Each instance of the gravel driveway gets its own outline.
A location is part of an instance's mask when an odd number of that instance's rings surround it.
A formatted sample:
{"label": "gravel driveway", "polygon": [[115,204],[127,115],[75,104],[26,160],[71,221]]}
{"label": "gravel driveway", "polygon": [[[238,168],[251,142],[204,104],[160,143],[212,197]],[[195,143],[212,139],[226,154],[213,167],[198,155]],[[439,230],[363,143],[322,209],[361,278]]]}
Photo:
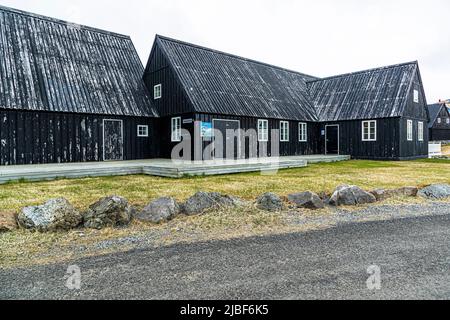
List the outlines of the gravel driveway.
{"label": "gravel driveway", "polygon": [[[399,213],[409,211],[410,218],[354,223],[349,219],[330,229],[293,234],[180,245],[155,249],[140,249],[125,253],[84,259],[69,263],[80,268],[81,274],[81,290],[66,288],[68,263],[14,270],[0,270],[0,298],[5,299],[220,299],[444,299],[450,298],[450,205],[437,203],[430,205],[409,205],[402,209],[392,207],[376,208],[374,214],[398,217]],[[367,286],[368,269],[380,271],[381,290],[369,290]]]}

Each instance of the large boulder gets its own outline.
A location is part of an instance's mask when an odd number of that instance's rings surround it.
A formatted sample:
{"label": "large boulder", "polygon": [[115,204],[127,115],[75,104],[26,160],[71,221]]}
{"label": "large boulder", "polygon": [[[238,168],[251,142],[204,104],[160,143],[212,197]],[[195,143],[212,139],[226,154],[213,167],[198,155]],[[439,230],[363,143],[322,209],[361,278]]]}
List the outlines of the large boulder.
{"label": "large boulder", "polygon": [[229,196],[216,193],[198,192],[193,196],[186,201],[182,206],[182,211],[187,215],[193,215],[200,214],[206,211],[216,209],[223,207],[228,207],[240,205],[242,203],[239,199]]}
{"label": "large boulder", "polygon": [[18,228],[17,223],[16,216],[15,212],[11,211],[6,211],[8,212],[0,212],[0,233],[7,232],[9,232],[17,229]]}
{"label": "large boulder", "polygon": [[143,211],[136,215],[136,219],[146,222],[157,223],[165,222],[171,220],[177,216],[181,211],[180,207],[175,199],[168,197],[163,197],[165,198],[160,198],[153,201],[147,206],[143,210]]}
{"label": "large boulder", "polygon": [[376,197],[377,201],[383,201],[393,197],[401,196],[408,197],[416,197],[418,193],[418,188],[416,187],[402,187],[402,188],[386,190],[387,189],[377,189],[370,192]]}
{"label": "large boulder", "polygon": [[262,195],[257,199],[257,207],[262,210],[266,211],[273,212],[281,211],[283,208],[283,202],[281,198],[277,195],[273,193],[266,193]]}
{"label": "large boulder", "polygon": [[39,206],[31,206],[22,209],[18,216],[18,222],[20,227],[27,229],[36,230],[42,232],[49,232],[61,230],[69,230],[78,226],[82,223],[82,214],[74,208],[69,202],[69,201],[63,198],[59,198],[57,199],[52,199],[48,201],[43,205]]}
{"label": "large boulder", "polygon": [[418,192],[418,195],[424,198],[431,199],[445,199],[450,197],[450,185],[446,184],[435,184],[422,189]]}
{"label": "large boulder", "polygon": [[334,206],[349,205],[347,206],[354,205],[372,203],[376,202],[376,197],[372,194],[367,192],[356,186],[342,185],[337,188],[331,197],[329,203]]}
{"label": "large boulder", "polygon": [[316,194],[312,192],[308,191],[306,192],[292,194],[288,196],[288,200],[293,203],[299,208],[305,208],[313,210],[320,209],[324,208],[324,204],[320,197]]}
{"label": "large boulder", "polygon": [[135,212],[134,208],[130,206],[127,200],[121,197],[115,196],[111,196],[102,199],[90,206],[89,210],[84,215],[84,224],[85,228],[100,229],[107,227],[123,226],[129,224]]}

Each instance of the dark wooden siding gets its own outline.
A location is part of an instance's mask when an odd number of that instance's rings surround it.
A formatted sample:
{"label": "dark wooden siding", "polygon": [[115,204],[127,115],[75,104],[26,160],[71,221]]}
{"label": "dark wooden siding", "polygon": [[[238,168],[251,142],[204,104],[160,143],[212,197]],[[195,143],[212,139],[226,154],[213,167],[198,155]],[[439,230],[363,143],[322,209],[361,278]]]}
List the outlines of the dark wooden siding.
{"label": "dark wooden siding", "polygon": [[[172,117],[181,117],[182,121],[181,128],[189,131],[190,137],[194,138],[194,121],[193,123],[194,116],[191,114],[184,114],[182,115],[175,115],[168,117],[158,118],[155,127],[155,138],[156,148],[155,157],[170,159],[172,152],[173,148],[179,144],[179,142],[171,142],[171,121]],[[193,121],[190,123],[184,123],[183,125],[183,120],[187,120],[190,119]],[[189,157],[190,160],[193,157]],[[193,144],[190,146],[193,147]]]}
{"label": "dark wooden siding", "polygon": [[[401,159],[411,159],[428,157],[428,149],[429,133],[428,129],[429,115],[427,109],[427,104],[425,95],[421,81],[419,72],[416,72],[407,100],[407,102],[399,125],[400,131],[400,146],[399,150]],[[407,136],[407,121],[412,119],[413,125],[413,141],[408,141]],[[418,123],[422,121],[424,128],[424,141],[418,141]],[[414,102],[414,90],[419,91],[419,102]]]}
{"label": "dark wooden siding", "polygon": [[372,119],[377,121],[377,141],[362,141],[362,121],[360,120],[329,122],[321,124],[320,147],[321,145],[320,153],[325,153],[325,136],[321,134],[324,132],[326,125],[339,125],[339,136],[340,154],[345,155],[350,155],[355,159],[389,159],[396,160],[400,158],[399,147],[400,136],[399,129],[399,118],[388,118],[384,119]]}
{"label": "dark wooden siding", "polygon": [[[428,151],[428,133],[426,129],[426,122],[424,122],[424,142],[418,142],[418,120],[413,120],[413,142],[407,141],[406,123],[407,119],[399,118],[388,118],[384,119],[377,119],[377,141],[362,141],[362,120],[319,123],[308,123],[308,142],[299,142],[298,121],[289,121],[290,127],[290,142],[280,142],[280,156],[286,156],[320,154],[325,153],[325,137],[322,133],[327,125],[339,125],[339,136],[340,154],[349,155],[356,159],[391,160],[398,160],[427,157]],[[215,119],[220,120],[239,120],[241,129],[246,130],[252,129],[257,130],[257,124],[258,118],[246,117],[238,117],[208,114],[187,114],[181,115],[182,121],[191,119],[197,122],[211,122]],[[159,156],[163,158],[170,158],[172,150],[178,143],[171,143],[171,116],[158,120],[158,142]],[[193,159],[195,150],[194,133],[197,129],[192,121],[191,123],[183,123],[181,127],[189,132],[191,139],[191,154]],[[272,156],[270,142],[266,143],[258,143],[258,153],[262,147],[267,151],[267,156]],[[269,129],[279,129],[280,120],[274,119],[267,119],[269,123]],[[249,158],[250,142],[247,138],[245,144],[245,157]],[[202,146],[196,149],[202,152],[212,141],[201,141]],[[198,160],[200,155],[197,153]]]}
{"label": "dark wooden siding", "polygon": [[[400,120],[400,151],[400,158],[404,160],[410,159],[423,158],[428,157],[428,149],[429,133],[427,129],[427,124],[426,120],[422,119],[402,118]],[[413,120],[413,140],[408,142],[407,135],[407,124],[408,120]],[[424,141],[418,141],[418,122],[420,121],[424,122]]]}
{"label": "dark wooden siding", "polygon": [[162,98],[153,101],[153,105],[159,113],[161,117],[177,114],[181,114],[193,112],[193,109],[190,105],[183,88],[177,78],[176,75],[159,46],[155,45],[150,56],[149,63],[146,69],[144,77],[144,81],[153,99],[153,94],[154,86],[160,84],[162,85]]}
{"label": "dark wooden siding", "polygon": [[450,129],[441,129],[433,128],[429,130],[430,137],[430,141],[450,141]]}
{"label": "dark wooden siding", "polygon": [[[103,119],[117,119],[123,121],[124,141],[124,160],[130,160],[152,158],[156,152],[153,138],[154,120],[150,118],[138,117],[125,117],[89,115],[59,113],[0,110],[0,165],[27,164],[62,163],[74,162],[103,161]],[[137,137],[137,125],[149,125],[149,138],[143,138]]]}
{"label": "dark wooden siding", "polygon": [[[425,126],[427,127],[429,118],[427,110],[427,104],[425,94],[422,86],[420,80],[418,71],[415,76],[412,83],[411,89],[407,97],[404,111],[402,115],[403,117],[426,121],[425,122]],[[417,90],[419,93],[419,102],[414,102],[414,90]]]}
{"label": "dark wooden siding", "polygon": [[[201,146],[196,148],[194,136],[196,130],[199,137],[200,122],[213,122],[213,120],[239,120],[241,129],[246,130],[253,129],[257,132],[257,124],[258,118],[229,116],[208,114],[186,114],[182,115],[177,115],[182,118],[182,128],[188,131],[191,139],[191,156],[186,159],[209,159],[203,157],[203,151],[212,141],[197,140],[201,142]],[[319,125],[316,123],[307,123],[308,127],[308,142],[299,142],[298,121],[289,121],[290,125],[290,142],[280,142],[280,156],[304,155],[317,154],[320,148],[319,131]],[[158,145],[159,151],[158,156],[162,158],[171,158],[171,154],[173,149],[178,143],[171,142],[171,121],[172,117],[158,119],[157,133],[158,131]],[[267,155],[272,157],[271,150],[271,144],[270,143],[258,143],[257,150],[260,151],[260,148],[267,150]],[[280,120],[274,119],[264,119],[269,121],[269,129],[279,129],[280,124]],[[250,138],[245,138],[245,158],[250,158]]]}

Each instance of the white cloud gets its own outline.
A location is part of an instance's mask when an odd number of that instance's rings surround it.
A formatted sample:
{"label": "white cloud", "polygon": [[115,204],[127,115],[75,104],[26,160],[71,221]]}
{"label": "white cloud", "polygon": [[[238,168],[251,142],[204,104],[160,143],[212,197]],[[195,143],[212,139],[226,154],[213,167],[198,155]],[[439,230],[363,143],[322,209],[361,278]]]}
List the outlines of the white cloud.
{"label": "white cloud", "polygon": [[450,11],[450,2],[446,0],[395,0],[338,0],[198,0],[89,0],[67,1],[45,0],[3,0],[1,4],[38,13],[92,26],[130,35],[134,41],[141,58],[145,64],[156,33],[176,38],[318,76],[325,76],[413,60],[419,60],[423,79],[429,102],[450,97],[450,22],[447,16]]}

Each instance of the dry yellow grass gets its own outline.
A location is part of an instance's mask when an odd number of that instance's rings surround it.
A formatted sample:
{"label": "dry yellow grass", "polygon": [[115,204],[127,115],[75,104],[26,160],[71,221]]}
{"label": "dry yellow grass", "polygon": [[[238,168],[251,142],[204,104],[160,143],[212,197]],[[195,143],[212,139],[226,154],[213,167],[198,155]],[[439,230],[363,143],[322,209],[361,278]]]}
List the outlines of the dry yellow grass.
{"label": "dry yellow grass", "polygon": [[136,176],[92,178],[33,183],[13,183],[0,186],[0,210],[18,210],[25,206],[40,204],[51,198],[58,197],[65,197],[69,200],[80,210],[85,210],[88,206],[102,197],[112,195],[118,195],[128,198],[131,203],[140,208],[146,205],[150,200],[162,196],[172,196],[181,201],[186,199],[197,191],[213,191],[237,196],[250,200],[265,192],[274,192],[284,196],[290,193],[308,190],[318,192],[330,192],[337,186],[341,184],[355,184],[366,189],[371,189],[381,187],[392,188],[406,186],[421,186],[437,182],[450,183],[450,161],[444,160],[433,160],[429,161],[397,162],[353,161],[336,163],[311,165],[305,168],[280,171],[277,175],[267,176],[256,173],[208,177],[186,178],[177,180],[147,176]]}
{"label": "dry yellow grass", "polygon": [[[130,248],[126,245],[111,245],[97,247],[104,241],[113,241],[118,239],[138,237],[150,240],[149,246],[161,246],[175,243],[225,239],[286,231],[287,224],[283,220],[286,213],[269,213],[258,210],[252,204],[241,208],[217,210],[197,216],[181,216],[174,220],[164,224],[156,225],[133,221],[130,226],[122,228],[108,228],[101,230],[91,230],[79,229],[68,232],[40,233],[23,230],[0,234],[0,268],[5,267],[23,266],[64,261],[78,257],[103,254],[125,250]],[[80,251],[83,246],[87,249]]]}
{"label": "dry yellow grass", "polygon": [[450,156],[450,145],[443,145],[442,147],[442,151],[443,155]]}

